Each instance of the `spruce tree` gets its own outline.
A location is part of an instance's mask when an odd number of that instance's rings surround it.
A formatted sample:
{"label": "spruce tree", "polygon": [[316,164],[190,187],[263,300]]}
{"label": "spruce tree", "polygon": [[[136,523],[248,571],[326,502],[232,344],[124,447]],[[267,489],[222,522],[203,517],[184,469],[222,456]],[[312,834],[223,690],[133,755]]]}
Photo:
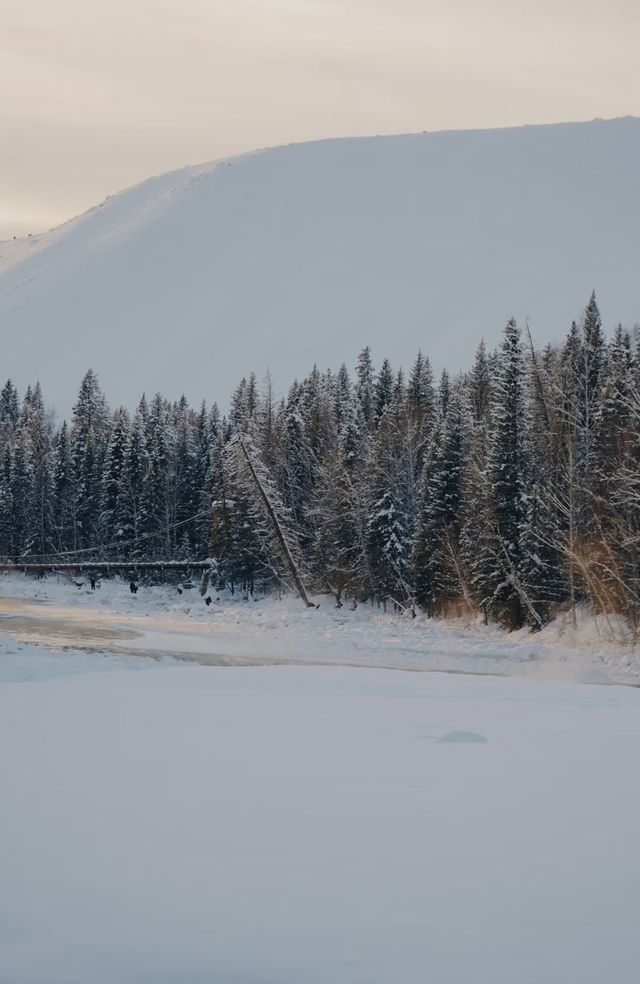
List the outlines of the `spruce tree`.
{"label": "spruce tree", "polygon": [[[507,323],[499,355],[492,402],[487,464],[487,478],[490,512],[487,518],[490,524],[490,547],[483,559],[485,583],[488,589],[486,603],[493,618],[512,628],[519,628],[525,620],[525,608],[521,575],[522,554],[520,541],[524,516],[525,488],[524,433],[524,369],[519,330],[514,319]],[[485,549],[489,538],[485,538]]]}
{"label": "spruce tree", "polygon": [[125,409],[121,407],[114,413],[110,436],[102,470],[101,483],[99,524],[100,536],[103,551],[116,537],[120,517],[118,505],[123,478],[130,426],[128,415]]}
{"label": "spruce tree", "polygon": [[12,459],[10,482],[10,499],[12,507],[11,530],[11,553],[17,558],[25,558],[34,552],[36,528],[36,516],[34,486],[33,449],[29,432],[27,426],[18,426]]}
{"label": "spruce tree", "polygon": [[45,408],[40,384],[36,383],[35,387],[30,387],[20,410],[20,426],[25,428],[30,438],[31,456],[31,463],[33,471],[33,528],[32,532],[34,551],[43,558],[54,550],[53,521],[53,503],[54,469],[51,433],[51,424]]}
{"label": "spruce tree", "polygon": [[375,598],[386,606],[387,599],[402,605],[411,595],[411,575],[410,556],[412,532],[401,487],[397,480],[397,464],[400,459],[399,420],[400,408],[392,404],[384,413],[379,422],[371,452],[368,494],[370,504],[367,530],[368,568],[371,578],[371,589]]}
{"label": "spruce tree", "polygon": [[149,468],[149,462],[146,444],[146,429],[144,415],[139,409],[134,418],[127,438],[118,487],[116,511],[113,534],[114,540],[118,541],[118,552],[120,556],[140,559],[144,557],[146,544],[145,535],[148,531],[144,509],[145,478]]}
{"label": "spruce tree", "polygon": [[412,558],[415,599],[431,615],[445,613],[452,602],[465,595],[465,588],[460,547],[462,472],[465,454],[461,397],[459,387],[451,396],[447,382],[446,413],[439,421],[434,438],[434,449],[423,484],[422,498],[414,540]]}
{"label": "spruce tree", "polygon": [[10,446],[7,444],[0,447],[0,556],[7,559],[11,556],[13,549],[13,507],[11,474],[12,466],[12,455]]}
{"label": "spruce tree", "polygon": [[370,347],[366,346],[359,354],[356,370],[357,383],[356,391],[365,424],[369,430],[373,427],[375,414],[374,397],[374,379],[373,366]]}
{"label": "spruce tree", "polygon": [[0,443],[6,443],[11,441],[13,434],[18,423],[20,408],[18,394],[17,390],[9,378],[0,392]]}
{"label": "spruce tree", "polygon": [[73,421],[70,434],[71,460],[71,508],[73,549],[85,549],[95,544],[98,532],[102,467],[108,437],[109,419],[105,398],[100,388],[95,372],[89,369],[82,380],[77,401],[73,409]]}
{"label": "spruce tree", "polygon": [[378,425],[384,413],[394,400],[394,378],[392,369],[389,360],[385,359],[382,364],[381,368],[376,380],[374,390],[374,421]]}
{"label": "spruce tree", "polygon": [[57,552],[61,553],[71,550],[73,546],[72,495],[72,467],[70,443],[68,433],[67,422],[63,421],[54,445],[53,496],[53,522],[54,538]]}
{"label": "spruce tree", "polygon": [[432,423],[435,406],[432,371],[428,357],[424,357],[421,351],[419,351],[411,371],[407,388],[407,401],[409,411],[418,418],[420,422],[428,426]]}

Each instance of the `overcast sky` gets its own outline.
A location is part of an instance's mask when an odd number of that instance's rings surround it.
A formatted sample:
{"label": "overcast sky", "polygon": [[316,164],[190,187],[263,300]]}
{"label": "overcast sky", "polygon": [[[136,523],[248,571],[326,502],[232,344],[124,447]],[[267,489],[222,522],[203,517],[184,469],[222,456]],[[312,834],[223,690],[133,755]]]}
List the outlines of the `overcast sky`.
{"label": "overcast sky", "polygon": [[267,145],[331,136],[496,126],[640,114],[638,55],[640,40],[640,0],[157,0],[0,0],[0,238],[47,228],[87,208],[113,192],[158,172]]}

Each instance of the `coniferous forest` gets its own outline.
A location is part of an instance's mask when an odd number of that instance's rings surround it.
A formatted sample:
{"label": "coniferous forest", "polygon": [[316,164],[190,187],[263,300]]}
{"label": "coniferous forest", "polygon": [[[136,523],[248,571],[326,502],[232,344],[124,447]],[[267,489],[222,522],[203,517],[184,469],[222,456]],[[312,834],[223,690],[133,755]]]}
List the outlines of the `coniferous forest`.
{"label": "coniferous forest", "polygon": [[216,586],[247,593],[280,589],[289,579],[288,552],[308,589],[332,593],[338,605],[366,602],[442,616],[473,610],[508,627],[540,628],[557,612],[586,601],[597,611],[622,613],[635,630],[640,618],[640,342],[619,326],[607,339],[594,294],[580,323],[572,324],[563,343],[538,351],[513,320],[507,323],[499,350],[490,353],[481,342],[469,372],[434,380],[428,358],[419,353],[407,374],[385,361],[376,369],[368,347],[361,352],[353,374],[344,365],[335,373],[313,368],[307,377],[293,383],[286,397],[275,399],[269,378],[260,384],[253,375],[238,384],[227,417],[217,407],[143,396],[135,412],[110,410],[93,371],[85,373],[69,423],[56,424],[37,383],[21,399],[9,380],[0,394],[0,554],[13,561],[112,560],[210,560]]}

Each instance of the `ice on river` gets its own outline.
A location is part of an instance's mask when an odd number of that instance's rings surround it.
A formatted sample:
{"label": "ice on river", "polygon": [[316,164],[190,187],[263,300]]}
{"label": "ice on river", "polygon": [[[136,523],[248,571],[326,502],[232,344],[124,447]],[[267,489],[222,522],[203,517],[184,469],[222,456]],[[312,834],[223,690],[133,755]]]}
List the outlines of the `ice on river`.
{"label": "ice on river", "polygon": [[101,657],[114,671],[0,684],[0,870],[0,980],[9,984],[388,984],[603,984],[631,984],[637,976],[637,906],[640,890],[638,754],[640,750],[640,691],[631,688],[331,666],[212,667],[143,661],[149,672],[131,673]]}

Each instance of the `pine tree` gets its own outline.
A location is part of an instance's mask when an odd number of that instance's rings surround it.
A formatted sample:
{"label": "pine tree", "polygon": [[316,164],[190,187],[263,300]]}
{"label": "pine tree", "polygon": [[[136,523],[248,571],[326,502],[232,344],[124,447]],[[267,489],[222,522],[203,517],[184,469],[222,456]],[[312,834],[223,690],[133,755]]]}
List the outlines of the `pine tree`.
{"label": "pine tree", "polygon": [[9,378],[0,392],[0,444],[11,443],[15,429],[18,423],[20,408],[18,394],[17,390]]}
{"label": "pine tree", "polygon": [[578,452],[577,466],[579,479],[586,491],[593,486],[597,464],[597,444],[601,413],[601,393],[605,356],[605,347],[600,315],[594,292],[585,310],[582,329],[581,363],[577,372]]}
{"label": "pine tree", "polygon": [[385,358],[375,383],[374,394],[374,421],[378,425],[387,408],[391,405],[394,400],[394,381],[393,372],[389,360]]}
{"label": "pine tree", "polygon": [[460,534],[460,545],[467,604],[481,609],[487,621],[488,615],[487,599],[491,590],[489,579],[491,568],[489,557],[493,536],[491,527],[489,489],[487,473],[488,438],[490,426],[491,390],[490,359],[487,354],[485,344],[482,340],[476,352],[474,364],[466,382],[462,411],[465,417],[467,438],[467,453],[461,478],[462,488],[462,522]]}
{"label": "pine tree", "polygon": [[527,600],[525,615],[531,628],[538,629],[549,620],[554,605],[564,600],[566,594],[563,584],[563,510],[559,506],[557,495],[563,478],[559,454],[558,431],[562,424],[552,397],[555,362],[551,353],[548,349],[541,360],[532,347],[528,363],[528,397],[525,408],[525,424],[523,438],[523,459],[526,468],[521,535],[521,555],[520,574],[524,596]]}
{"label": "pine tree", "polygon": [[22,405],[20,413],[20,426],[26,429],[29,436],[31,452],[31,465],[33,472],[33,528],[31,532],[34,551],[44,557],[54,550],[53,523],[53,498],[54,484],[51,427],[45,408],[40,384],[36,383],[33,389],[29,388]]}
{"label": "pine tree", "polygon": [[234,520],[238,517],[224,446],[222,434],[217,434],[213,440],[207,481],[210,497],[209,505],[210,513],[209,527],[210,537],[209,553],[215,564],[217,586],[228,586],[233,592],[236,579],[242,580],[240,559],[234,555],[234,548],[238,538],[234,536]]}
{"label": "pine tree", "polygon": [[175,456],[176,494],[175,519],[180,540],[179,553],[181,557],[192,557],[196,539],[196,519],[200,504],[200,488],[198,482],[198,459],[196,433],[193,419],[186,408],[181,411],[177,426]]}
{"label": "pine tree", "polygon": [[281,424],[283,449],[282,457],[277,467],[279,472],[278,483],[283,492],[285,505],[289,508],[296,523],[302,523],[304,508],[311,487],[312,453],[308,443],[303,412],[304,392],[300,384],[294,383],[290,389],[283,412],[283,420]]}
{"label": "pine tree", "polygon": [[398,420],[400,408],[392,405],[383,415],[379,422],[371,454],[369,496],[370,506],[367,532],[368,552],[368,567],[371,578],[371,589],[374,597],[386,604],[388,599],[397,604],[403,604],[411,595],[410,549],[412,532],[401,489],[397,481],[397,463],[400,457]]}
{"label": "pine tree", "polygon": [[447,371],[443,370],[440,380],[437,397],[437,413],[440,420],[445,419],[448,411],[451,389],[450,379]]}
{"label": "pine tree", "polygon": [[12,507],[12,519],[11,552],[15,557],[23,558],[34,552],[34,541],[36,526],[33,459],[33,450],[30,435],[26,426],[18,426],[12,460],[10,483],[10,496]]}
{"label": "pine tree", "polygon": [[524,612],[524,616],[532,629],[537,630],[549,621],[554,607],[567,597],[562,576],[562,535],[549,484],[545,480],[546,476],[540,475],[532,479],[526,496],[520,542],[521,558],[519,574],[528,604]]}
{"label": "pine tree", "polygon": [[360,405],[363,418],[368,429],[373,427],[375,414],[374,397],[374,387],[373,366],[370,347],[366,346],[359,355],[356,370],[357,381],[356,390]]}
{"label": "pine tree", "polygon": [[118,552],[121,556],[140,559],[144,556],[147,541],[143,539],[148,529],[144,507],[145,478],[149,468],[149,462],[146,444],[146,427],[143,413],[139,409],[134,418],[127,438],[118,487],[118,493],[114,526],[114,540],[119,541]]}
{"label": "pine tree", "polygon": [[606,497],[607,479],[615,474],[626,454],[630,433],[632,370],[631,342],[628,335],[619,324],[610,345],[606,348],[600,383],[601,397],[597,414],[598,418],[597,447],[595,455],[601,481],[604,483],[602,491]]}
{"label": "pine tree", "polygon": [[67,424],[64,420],[54,444],[53,499],[52,503],[54,539],[57,551],[61,553],[72,549],[73,545],[72,498],[72,471],[71,452]]}
{"label": "pine tree", "polygon": [[488,450],[487,475],[490,509],[489,519],[491,535],[490,549],[483,559],[485,583],[488,589],[486,603],[491,616],[511,628],[518,628],[524,623],[525,607],[521,577],[522,554],[520,540],[524,516],[525,489],[524,432],[524,367],[520,341],[520,334],[515,321],[511,319],[506,327],[497,368],[491,412],[491,427]]}
{"label": "pine tree", "polygon": [[435,405],[433,386],[433,377],[429,359],[424,357],[419,350],[410,375],[407,390],[407,398],[409,411],[416,416],[422,424],[430,426],[433,420]]}
{"label": "pine tree", "polygon": [[196,557],[203,559],[211,557],[211,513],[213,497],[213,487],[215,478],[212,458],[214,443],[218,441],[220,436],[220,422],[218,409],[215,403],[209,412],[203,403],[197,420],[196,429],[195,485],[197,492],[197,512],[194,528],[195,542],[194,547]]}
{"label": "pine tree", "polygon": [[634,424],[633,419],[633,380],[631,346],[629,335],[619,325],[611,342],[606,349],[601,378],[601,394],[598,415],[597,446],[595,454],[595,475],[591,483],[594,538],[597,544],[591,551],[591,581],[598,589],[600,607],[632,612],[638,607],[635,582],[637,569],[636,510],[629,507],[634,493],[629,489],[628,477],[633,471]]}
{"label": "pine tree", "polygon": [[469,408],[474,428],[484,429],[488,421],[491,393],[491,389],[489,365],[484,340],[482,340],[476,352],[475,361],[469,379]]}
{"label": "pine tree", "polygon": [[359,401],[352,395],[344,397],[337,448],[326,455],[321,467],[308,514],[313,526],[312,557],[313,570],[317,581],[333,593],[340,607],[345,596],[350,595],[354,600],[363,596],[370,581],[367,556],[367,515],[366,490],[363,475],[368,449],[368,437]]}
{"label": "pine tree", "polygon": [[73,409],[73,421],[70,434],[71,458],[71,505],[73,550],[86,548],[95,544],[98,532],[102,467],[108,436],[109,422],[108,409],[95,372],[89,369],[81,384],[77,401]]}
{"label": "pine tree", "polygon": [[465,454],[461,397],[459,389],[451,396],[447,381],[446,403],[447,413],[441,416],[434,438],[434,449],[424,481],[421,505],[413,547],[412,559],[416,602],[431,615],[446,613],[450,604],[465,594],[465,582],[460,547],[462,473]]}
{"label": "pine tree", "polygon": [[12,467],[12,455],[10,446],[7,444],[0,447],[0,557],[9,558],[13,550],[13,507],[11,473]]}
{"label": "pine tree", "polygon": [[119,516],[118,505],[122,483],[128,442],[130,425],[128,415],[125,409],[121,407],[114,413],[110,436],[101,476],[101,488],[99,526],[103,551],[106,545],[111,543],[117,535]]}
{"label": "pine tree", "polygon": [[334,388],[333,403],[333,414],[335,426],[338,432],[342,430],[345,411],[350,412],[351,405],[353,401],[352,386],[348,370],[343,362],[336,376]]}
{"label": "pine tree", "polygon": [[171,559],[173,550],[173,522],[175,518],[172,508],[171,483],[173,478],[172,467],[172,447],[175,434],[170,421],[169,406],[160,394],[156,394],[150,406],[146,430],[146,467],[142,477],[140,519],[141,531],[145,538],[144,556],[154,560]]}

